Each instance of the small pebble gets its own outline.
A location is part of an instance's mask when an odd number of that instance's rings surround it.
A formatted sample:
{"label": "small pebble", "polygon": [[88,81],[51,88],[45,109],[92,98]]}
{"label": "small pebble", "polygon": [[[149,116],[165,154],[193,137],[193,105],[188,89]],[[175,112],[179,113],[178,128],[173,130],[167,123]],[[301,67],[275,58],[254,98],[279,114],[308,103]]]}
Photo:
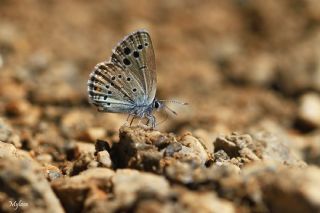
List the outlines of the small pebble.
{"label": "small pebble", "polygon": [[107,151],[101,151],[97,153],[97,161],[102,164],[103,168],[104,167],[110,168],[112,166],[112,162],[109,154]]}
{"label": "small pebble", "polygon": [[298,116],[300,119],[306,122],[311,125],[318,127],[320,126],[320,98],[318,94],[314,93],[310,93],[303,95],[301,99],[300,100],[300,104]]}

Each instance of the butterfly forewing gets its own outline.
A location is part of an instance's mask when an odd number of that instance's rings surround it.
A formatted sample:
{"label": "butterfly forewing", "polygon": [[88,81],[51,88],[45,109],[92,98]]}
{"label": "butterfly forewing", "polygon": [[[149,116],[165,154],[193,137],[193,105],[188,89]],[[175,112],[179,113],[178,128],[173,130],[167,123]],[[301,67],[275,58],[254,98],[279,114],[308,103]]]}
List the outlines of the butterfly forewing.
{"label": "butterfly forewing", "polygon": [[143,91],[144,96],[140,97],[136,100],[138,105],[146,105],[151,104],[155,96],[156,90],[156,76],[155,57],[153,48],[150,36],[148,32],[140,30],[129,35],[121,42],[118,45],[115,49],[111,59],[112,63],[118,64],[123,67],[126,72],[130,72],[134,77],[135,81],[137,81],[140,85],[139,89]]}

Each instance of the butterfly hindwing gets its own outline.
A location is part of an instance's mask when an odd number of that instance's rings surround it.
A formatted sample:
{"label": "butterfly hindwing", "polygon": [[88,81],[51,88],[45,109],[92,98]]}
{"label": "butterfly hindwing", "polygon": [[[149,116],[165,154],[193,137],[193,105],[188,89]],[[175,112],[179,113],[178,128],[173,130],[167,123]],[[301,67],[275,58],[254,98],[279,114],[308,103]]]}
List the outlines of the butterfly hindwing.
{"label": "butterfly hindwing", "polygon": [[112,63],[108,62],[103,62],[96,65],[94,70],[91,74],[89,79],[88,84],[89,99],[91,103],[97,106],[100,111],[115,112],[130,112],[135,105],[135,100],[132,94],[136,94],[138,98],[144,94],[136,88],[140,85],[133,81],[133,76],[129,73],[125,72],[122,68]]}

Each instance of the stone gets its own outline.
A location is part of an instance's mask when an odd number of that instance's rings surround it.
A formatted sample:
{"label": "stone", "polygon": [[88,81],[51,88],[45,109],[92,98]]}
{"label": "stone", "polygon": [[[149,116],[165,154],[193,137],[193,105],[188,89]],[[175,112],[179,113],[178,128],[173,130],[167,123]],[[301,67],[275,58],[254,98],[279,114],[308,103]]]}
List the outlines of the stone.
{"label": "stone", "polygon": [[101,151],[97,153],[97,160],[102,166],[107,168],[111,168],[112,164],[112,162],[109,154],[108,151]]}
{"label": "stone", "polygon": [[77,139],[84,141],[94,142],[95,141],[98,139],[100,139],[105,138],[106,134],[106,130],[104,128],[100,127],[91,127],[93,128],[89,128],[85,129],[82,133],[81,131],[77,137]]}
{"label": "stone", "polygon": [[[223,137],[223,136],[218,137],[214,143],[215,161],[217,161],[224,162],[228,157],[230,160],[230,162],[240,167],[247,163],[253,162],[256,161],[260,161],[260,159],[255,153],[255,146],[256,146],[253,142],[252,137],[249,135],[240,135],[236,133],[232,133],[231,135]],[[228,155],[226,157],[224,153],[221,155],[221,150],[224,150],[222,151]],[[219,157],[221,157],[224,159],[219,159]]]}
{"label": "stone", "polygon": [[14,212],[12,202],[19,202],[17,209],[22,212],[59,212],[63,213],[64,211],[59,201],[52,190],[48,182],[43,175],[41,171],[41,167],[29,160],[25,160],[23,159],[19,160],[14,157],[0,159],[0,181],[3,185],[0,189],[0,212]]}
{"label": "stone", "polygon": [[107,192],[103,192],[98,188],[101,187],[107,189],[111,187],[111,178],[114,174],[114,171],[106,168],[92,168],[83,172],[76,176],[59,179],[51,183],[53,189],[57,195],[61,202],[64,208],[68,212],[77,212],[81,211],[87,199],[91,199],[87,196],[94,196],[99,199],[107,197]]}
{"label": "stone", "polygon": [[137,127],[135,128],[122,127],[120,130],[120,141],[113,146],[110,151],[111,158],[116,167],[122,168],[126,167],[149,171],[157,173],[162,173],[165,166],[175,161],[187,162],[196,166],[205,166],[212,157],[201,142],[196,138],[189,134],[178,137],[168,134],[164,134],[157,131],[152,131]]}
{"label": "stone", "polygon": [[303,95],[300,100],[300,104],[298,114],[298,118],[302,121],[306,123],[306,125],[310,125],[313,127],[319,127],[320,125],[320,97],[318,94],[314,93],[308,93],[304,95]]}
{"label": "stone", "polygon": [[320,209],[320,185],[318,179],[320,173],[320,169],[316,167],[297,168],[281,167],[277,167],[276,164],[263,166],[261,165],[256,165],[246,168],[243,172],[243,183],[247,183],[244,188],[251,189],[248,192],[253,199],[253,194],[260,194],[260,198],[255,201],[258,205],[263,206],[271,211],[277,212],[281,211],[292,212],[318,212]]}
{"label": "stone", "polygon": [[268,132],[262,131],[257,131],[251,135],[245,134],[246,135],[241,135],[234,133],[228,136],[222,137],[223,136],[218,137],[214,143],[215,149],[215,162],[220,164],[230,163],[235,165],[241,167],[250,163],[262,161],[265,162],[271,162],[288,165],[297,166],[304,166],[306,165],[302,160],[299,155],[296,154],[292,148],[289,148],[288,143],[285,139],[277,136]]}
{"label": "stone", "polygon": [[5,159],[9,159],[24,160],[28,161],[33,162],[33,160],[29,153],[23,150],[17,149],[16,149],[14,145],[2,142],[0,142],[0,160]]}
{"label": "stone", "polygon": [[206,213],[215,212],[222,212],[231,213],[236,212],[235,206],[229,201],[222,199],[218,198],[214,193],[210,192],[196,192],[188,191],[182,188],[179,188],[175,190],[178,191],[178,202],[174,212],[202,212]]}
{"label": "stone", "polygon": [[14,131],[9,123],[3,119],[0,119],[0,141],[3,142],[12,144],[16,147],[19,148],[21,148],[22,144],[21,143],[19,135],[14,132],[16,131]]}

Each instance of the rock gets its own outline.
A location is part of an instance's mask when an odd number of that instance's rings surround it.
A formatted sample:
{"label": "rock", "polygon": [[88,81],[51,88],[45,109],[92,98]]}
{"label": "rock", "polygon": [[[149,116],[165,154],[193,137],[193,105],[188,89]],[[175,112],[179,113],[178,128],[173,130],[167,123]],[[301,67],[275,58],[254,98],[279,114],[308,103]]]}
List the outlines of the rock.
{"label": "rock", "polygon": [[58,179],[52,183],[52,187],[60,200],[64,208],[68,212],[80,212],[84,207],[86,200],[91,200],[90,195],[96,198],[93,200],[103,200],[108,197],[107,192],[102,190],[103,188],[108,190],[111,186],[111,178],[114,174],[114,171],[106,168],[92,168],[83,172],[78,175],[68,178]]}
{"label": "rock", "polygon": [[116,175],[112,179],[113,185],[113,190],[115,197],[120,198],[123,205],[124,206],[132,205],[139,197],[145,195],[149,197],[165,198],[168,195],[170,188],[169,184],[164,177],[158,176],[153,174],[135,171],[135,170],[124,169],[122,170],[117,170]]}
{"label": "rock", "polygon": [[142,200],[144,201],[140,201],[135,208],[135,212],[140,213],[149,212],[158,213],[162,213],[179,212],[177,209],[167,203],[163,203],[158,201],[152,200]]}
{"label": "rock", "polygon": [[74,160],[79,158],[80,156],[85,155],[92,155],[92,157],[95,153],[95,146],[94,144],[78,141],[69,141],[64,147],[67,157],[68,160]]}
{"label": "rock", "polygon": [[111,149],[111,148],[108,142],[103,140],[98,140],[95,142],[95,146],[96,152],[105,151],[105,150],[110,151]]}
{"label": "rock", "polygon": [[316,212],[320,211],[320,185],[318,179],[320,173],[320,169],[315,167],[298,168],[294,168],[270,166],[264,167],[260,165],[252,167],[249,167],[243,171],[243,183],[247,182],[248,189],[252,190],[247,192],[252,195],[255,194],[260,194],[260,202],[264,202],[259,204],[265,206],[269,211],[280,212],[278,211],[293,212]]}
{"label": "rock", "polygon": [[65,133],[69,138],[77,139],[79,136],[83,135],[83,131],[84,131],[89,128],[90,124],[94,122],[94,116],[89,112],[82,110],[73,110],[66,113],[65,114],[62,119],[61,124],[61,131]]}
{"label": "rock", "polygon": [[76,175],[85,170],[89,168],[93,168],[98,167],[98,162],[96,161],[95,152],[95,146],[94,144],[76,141],[71,141],[65,146],[66,158],[71,161],[72,161],[71,164],[67,165],[65,169],[66,174],[71,175],[71,176]]}
{"label": "rock", "polygon": [[113,161],[116,167],[121,168],[129,167],[130,168],[134,168],[142,170],[156,172],[160,173],[162,169],[160,165],[160,161],[163,155],[156,146],[157,145],[163,149],[169,142],[174,137],[167,135],[163,135],[157,131],[146,130],[141,128],[131,128],[123,126],[120,130],[120,139],[119,143],[115,143],[112,147],[110,152],[112,161]]}
{"label": "rock", "polygon": [[82,133],[81,131],[77,137],[77,139],[85,141],[93,142],[99,139],[105,138],[106,134],[106,132],[105,128],[104,128],[92,127],[94,128],[89,128],[85,129]]}
{"label": "rock", "polygon": [[41,112],[39,107],[33,106],[27,101],[23,100],[13,100],[15,101],[8,102],[5,107],[6,113],[11,117],[12,123],[18,125],[35,126],[39,123],[39,119],[41,115]]}
{"label": "rock", "polygon": [[157,173],[162,173],[165,166],[171,162],[176,161],[187,162],[194,165],[195,167],[200,166],[205,166],[211,159],[211,157],[199,140],[189,134],[187,134],[179,138],[169,134],[161,133],[157,131],[146,130],[138,127],[133,128],[123,127],[120,130],[120,139],[119,143],[115,143],[110,152],[112,160],[116,167],[124,168],[125,167],[134,168],[147,171],[151,171]]}
{"label": "rock", "polygon": [[77,175],[70,178],[60,179],[53,182],[52,185],[57,195],[60,199],[65,209],[69,212],[78,212],[82,207],[85,212],[113,212],[126,209],[127,210],[134,208],[134,206],[142,200],[162,200],[167,198],[170,189],[169,184],[164,177],[127,169],[123,170],[119,169],[116,173],[110,169],[104,168],[92,168]]}
{"label": "rock", "polygon": [[[201,165],[205,165],[206,163],[211,157],[208,153],[208,152],[205,148],[205,147],[198,139],[194,137],[190,134],[185,134],[187,135],[182,136],[181,140],[179,141],[184,147],[182,147],[182,150],[180,150],[177,152],[182,154],[185,159],[186,157],[187,156],[194,161],[197,161],[196,164]],[[186,152],[184,149],[185,146],[186,147],[190,148],[190,153]]]}
{"label": "rock", "polygon": [[298,114],[298,119],[299,119],[307,125],[308,125],[312,127],[319,127],[320,125],[320,97],[318,94],[314,93],[310,93],[303,95],[301,99],[300,100],[300,104]]}
{"label": "rock", "polygon": [[73,163],[71,168],[70,169],[69,173],[68,171],[67,173],[71,175],[71,176],[79,174],[81,172],[90,168],[93,168],[98,167],[98,162],[96,161],[96,157],[94,156],[95,150],[95,148],[93,144],[89,144],[81,143],[78,142],[77,144],[79,155]]}
{"label": "rock", "polygon": [[312,134],[311,134],[306,137],[300,137],[301,146],[299,150],[298,150],[305,162],[309,165],[315,165],[320,166],[320,132],[318,131],[317,131]]}
{"label": "rock", "polygon": [[28,152],[18,149],[15,148],[12,144],[8,144],[6,143],[0,142],[0,161],[3,159],[13,159],[20,160],[33,161],[33,160]]}
{"label": "rock", "polygon": [[248,135],[241,135],[234,133],[229,136],[223,137],[218,137],[214,143],[215,149],[215,162],[221,164],[227,163],[231,163],[237,166],[241,167],[249,163],[262,161],[265,162],[271,162],[295,166],[305,166],[305,164],[297,154],[293,150],[288,148],[287,142],[273,134],[266,132],[261,131],[253,134],[252,136]]}
{"label": "rock", "polygon": [[176,161],[172,163],[165,168],[165,174],[167,178],[173,182],[177,182],[185,185],[190,186],[194,189],[196,188],[207,187],[207,189],[211,188],[215,188],[216,183],[217,184],[224,178],[237,175],[241,169],[232,164],[214,165],[208,168],[202,167],[195,168],[192,164],[185,163]]}
{"label": "rock", "polygon": [[218,136],[217,133],[214,133],[206,131],[203,129],[196,129],[196,130],[192,132],[194,136],[195,137],[205,146],[207,151],[209,151],[210,154],[213,154],[214,147],[213,146],[213,142],[217,137]]}
{"label": "rock", "polygon": [[78,150],[77,151],[80,155],[84,155],[90,153],[90,154],[94,154],[95,152],[95,145],[90,143],[80,142],[78,141],[74,144],[76,144],[76,147],[74,147]]}
{"label": "rock", "polygon": [[63,177],[63,175],[60,169],[55,166],[51,165],[45,165],[44,168],[46,177],[49,181],[53,181],[59,178]]}
{"label": "rock", "polygon": [[207,212],[205,213],[214,212],[226,212],[231,213],[236,212],[236,210],[233,204],[229,201],[218,198],[214,193],[210,192],[191,192],[186,190],[182,188],[175,189],[178,193],[178,199],[177,206],[175,206],[175,211],[173,212]]}
{"label": "rock", "polygon": [[182,144],[181,144],[177,142],[172,142],[174,143],[169,144],[166,148],[164,152],[164,156],[168,156],[172,157],[175,153],[180,151],[181,149],[182,151]]}
{"label": "rock", "polygon": [[104,167],[111,168],[112,164],[112,163],[109,153],[106,151],[101,151],[97,153],[97,161]]}
{"label": "rock", "polygon": [[16,134],[13,130],[11,126],[5,120],[1,119],[0,120],[0,141],[3,142],[13,144],[15,147],[20,148],[21,148],[22,145],[20,139],[19,135]]}
{"label": "rock", "polygon": [[49,154],[41,154],[37,156],[36,157],[37,161],[41,162],[42,163],[51,163],[52,161],[52,156]]}
{"label": "rock", "polygon": [[31,107],[29,103],[23,99],[17,99],[19,100],[14,100],[7,103],[5,107],[6,109],[6,113],[12,116],[20,116],[27,113],[30,109]]}
{"label": "rock", "polygon": [[[236,133],[234,133],[229,136],[222,137],[218,137],[214,143],[215,161],[224,162],[228,157],[230,160],[230,162],[240,167],[247,163],[253,162],[256,161],[260,161],[259,157],[255,154],[255,146],[257,145],[254,144],[250,135],[240,135]],[[221,155],[221,150],[227,154],[227,156],[224,155],[226,154]],[[219,159],[219,157],[221,157],[224,159]]]}
{"label": "rock", "polygon": [[[26,99],[27,94],[28,90],[26,87],[26,85],[18,83],[11,79],[3,78],[1,78],[0,81],[0,96],[2,100],[13,101],[18,100],[22,100]],[[14,92],[14,93],[12,92],[13,90]]]}
{"label": "rock", "polygon": [[2,183],[2,187],[0,187],[0,208],[1,212],[14,212],[13,206],[10,206],[10,201],[20,203],[17,208],[22,212],[64,212],[63,208],[53,192],[49,184],[43,175],[42,176],[41,167],[31,161],[27,160],[19,160],[15,158],[3,158],[0,162],[0,182]]}
{"label": "rock", "polygon": [[255,151],[261,160],[266,163],[269,162],[293,166],[306,166],[305,162],[303,162],[300,156],[296,154],[293,146],[289,143],[293,143],[288,139],[268,132],[260,131],[262,132],[257,132],[252,135],[253,140],[256,145]]}

